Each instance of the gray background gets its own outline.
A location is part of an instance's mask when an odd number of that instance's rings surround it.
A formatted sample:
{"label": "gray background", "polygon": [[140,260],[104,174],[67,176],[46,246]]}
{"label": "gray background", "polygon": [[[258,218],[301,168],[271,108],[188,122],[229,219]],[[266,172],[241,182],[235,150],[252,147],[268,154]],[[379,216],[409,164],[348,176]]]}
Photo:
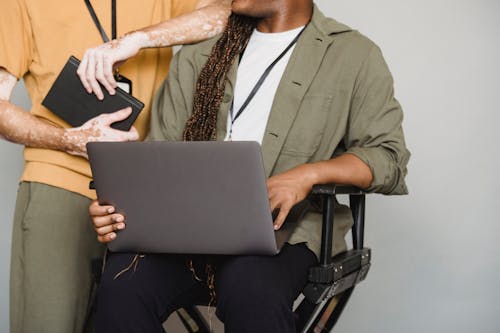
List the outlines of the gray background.
{"label": "gray background", "polygon": [[[405,197],[369,196],[366,244],[374,249],[373,267],[366,282],[359,286],[334,332],[399,332],[498,332],[500,325],[500,292],[497,284],[500,279],[499,245],[496,241],[500,231],[496,209],[499,204],[500,178],[497,173],[500,169],[498,124],[500,119],[497,100],[500,84],[500,0],[430,0],[412,1],[390,0],[323,0],[317,2],[325,13],[361,31],[374,40],[382,49],[395,78],[396,95],[404,107],[407,143],[413,155],[409,167],[408,182],[411,194]],[[21,147],[1,141],[0,149],[0,332],[8,332],[8,280],[11,225],[18,178],[22,167]],[[21,83],[16,89],[13,102],[27,108],[29,100]]]}

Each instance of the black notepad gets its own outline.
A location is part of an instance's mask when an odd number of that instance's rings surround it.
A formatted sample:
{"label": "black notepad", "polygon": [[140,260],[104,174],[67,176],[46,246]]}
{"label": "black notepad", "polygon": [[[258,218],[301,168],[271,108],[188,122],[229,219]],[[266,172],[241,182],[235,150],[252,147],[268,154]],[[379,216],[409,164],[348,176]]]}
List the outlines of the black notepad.
{"label": "black notepad", "polygon": [[126,119],[122,121],[114,123],[111,127],[121,130],[128,131],[145,105],[142,102],[117,87],[115,95],[110,95],[105,88],[101,86],[104,94],[104,98],[101,102],[94,94],[87,93],[80,80],[76,72],[80,62],[75,57],[71,56],[54,83],[49,92],[41,104],[50,110],[74,127],[81,126],[87,121],[103,113],[111,113],[127,107],[132,107],[132,114]]}

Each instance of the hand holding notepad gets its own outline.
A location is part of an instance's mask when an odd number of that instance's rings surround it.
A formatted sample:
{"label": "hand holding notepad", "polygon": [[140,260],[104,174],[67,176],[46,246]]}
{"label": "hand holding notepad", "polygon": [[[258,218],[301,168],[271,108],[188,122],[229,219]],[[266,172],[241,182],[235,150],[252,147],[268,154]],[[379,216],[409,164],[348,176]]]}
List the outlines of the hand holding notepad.
{"label": "hand holding notepad", "polygon": [[84,88],[76,72],[80,62],[75,57],[71,56],[54,83],[48,94],[41,104],[60,117],[73,127],[77,127],[82,125],[89,120],[103,113],[112,113],[130,106],[132,110],[131,115],[124,120],[113,123],[111,127],[118,130],[128,131],[144,107],[142,102],[117,87],[115,95],[109,95],[105,89],[103,89],[105,96],[103,100],[99,100],[96,96],[87,92]]}

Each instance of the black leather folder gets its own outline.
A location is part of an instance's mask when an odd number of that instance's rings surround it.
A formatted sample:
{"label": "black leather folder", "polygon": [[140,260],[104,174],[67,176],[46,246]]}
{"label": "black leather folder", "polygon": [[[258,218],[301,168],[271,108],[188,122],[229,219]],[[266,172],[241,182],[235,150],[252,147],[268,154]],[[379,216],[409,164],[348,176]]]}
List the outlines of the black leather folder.
{"label": "black leather folder", "polygon": [[41,104],[60,117],[72,126],[77,127],[82,125],[87,121],[103,113],[111,113],[130,106],[132,109],[132,114],[126,119],[122,121],[114,123],[111,127],[120,130],[128,131],[145,105],[142,102],[117,87],[115,95],[111,95],[101,86],[104,94],[104,98],[101,102],[94,94],[87,93],[76,73],[80,62],[77,58],[71,56],[59,75],[45,98]]}

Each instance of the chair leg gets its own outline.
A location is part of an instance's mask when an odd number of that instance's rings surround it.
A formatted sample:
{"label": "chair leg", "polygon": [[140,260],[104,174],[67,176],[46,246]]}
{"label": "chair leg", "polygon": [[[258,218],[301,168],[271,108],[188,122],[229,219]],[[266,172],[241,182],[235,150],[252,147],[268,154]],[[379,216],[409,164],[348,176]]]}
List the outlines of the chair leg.
{"label": "chair leg", "polygon": [[297,332],[304,333],[330,333],[337,322],[353,292],[354,287],[345,291],[341,294],[335,297],[328,299],[317,305],[310,302],[305,299],[303,301],[295,311],[298,316],[297,325]]}
{"label": "chair leg", "polygon": [[321,312],[318,316],[312,327],[310,331],[315,333],[319,333],[328,332],[331,330],[327,330],[328,322],[338,303],[338,299],[337,297],[333,297],[327,301],[327,303]]}
{"label": "chair leg", "polygon": [[210,329],[208,324],[196,306],[191,306],[182,308],[176,311],[188,333],[210,333]]}
{"label": "chair leg", "polygon": [[311,329],[315,324],[321,314],[324,310],[328,300],[326,300],[318,304],[314,304],[310,302],[306,299],[304,299],[296,310],[295,313],[299,316],[296,324],[297,332],[303,333],[312,332]]}
{"label": "chair leg", "polygon": [[315,331],[315,333],[326,333],[331,332],[333,328],[336,324],[345,307],[351,296],[354,289],[354,287],[348,289],[341,294],[338,298],[338,301],[333,311],[327,320],[325,324],[323,329],[320,331]]}
{"label": "chair leg", "polygon": [[296,322],[297,333],[302,331],[302,330],[306,325],[312,313],[314,312],[315,306],[314,304],[310,302],[305,298],[304,298],[299,305],[294,311],[297,317]]}

